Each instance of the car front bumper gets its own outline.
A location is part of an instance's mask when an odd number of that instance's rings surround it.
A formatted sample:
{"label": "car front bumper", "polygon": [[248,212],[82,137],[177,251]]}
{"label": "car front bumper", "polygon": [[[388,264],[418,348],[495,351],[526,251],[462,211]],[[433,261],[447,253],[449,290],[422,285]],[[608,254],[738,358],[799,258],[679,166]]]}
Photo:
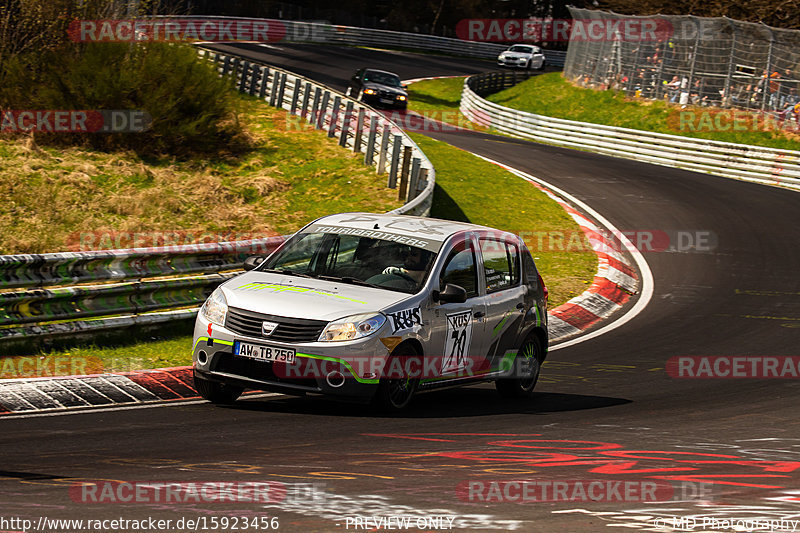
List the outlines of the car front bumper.
{"label": "car front bumper", "polygon": [[[369,400],[377,389],[381,372],[390,351],[380,340],[380,332],[368,337],[351,341],[327,343],[320,342],[297,344],[274,342],[267,339],[244,336],[217,325],[212,325],[199,314],[195,324],[192,359],[195,372],[202,378],[250,389],[263,390],[288,394],[321,394],[352,398],[356,400]],[[263,361],[234,355],[234,341],[240,341],[296,350],[295,364]]]}
{"label": "car front bumper", "polygon": [[363,100],[364,102],[374,107],[383,108],[402,109],[406,109],[407,105],[407,100],[398,100],[395,98],[383,98],[378,95],[371,95],[363,94]]}
{"label": "car front bumper", "polygon": [[499,66],[514,67],[525,67],[529,61],[526,59],[506,59],[504,60],[498,59],[497,63]]}

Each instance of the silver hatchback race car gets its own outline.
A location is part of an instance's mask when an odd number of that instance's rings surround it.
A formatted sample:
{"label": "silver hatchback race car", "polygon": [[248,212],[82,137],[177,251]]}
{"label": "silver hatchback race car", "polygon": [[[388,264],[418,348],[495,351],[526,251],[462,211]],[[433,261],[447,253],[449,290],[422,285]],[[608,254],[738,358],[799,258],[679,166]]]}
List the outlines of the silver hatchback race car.
{"label": "silver hatchback race car", "polygon": [[547,290],[523,241],[514,234],[471,224],[418,217],[347,212],[318,219],[297,232],[268,257],[253,256],[246,261],[244,273],[221,284],[205,302],[196,319],[193,354],[195,386],[202,397],[216,403],[234,402],[245,389],[267,390],[289,394],[324,394],[369,402],[388,410],[402,410],[416,393],[448,386],[495,380],[498,392],[511,398],[531,395],[547,352]]}

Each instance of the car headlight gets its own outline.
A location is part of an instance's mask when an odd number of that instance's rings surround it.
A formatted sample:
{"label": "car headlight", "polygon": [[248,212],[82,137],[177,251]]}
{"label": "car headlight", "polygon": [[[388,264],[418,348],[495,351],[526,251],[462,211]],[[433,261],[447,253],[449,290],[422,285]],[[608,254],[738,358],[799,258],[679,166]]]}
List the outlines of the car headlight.
{"label": "car headlight", "polygon": [[380,313],[368,313],[349,316],[332,322],[325,328],[319,338],[319,342],[326,342],[345,341],[365,337],[371,335],[379,330],[386,321],[386,317]]}
{"label": "car headlight", "polygon": [[366,88],[368,89],[364,89],[363,93],[366,94],[370,95],[375,94],[376,91],[372,89]]}
{"label": "car headlight", "polygon": [[398,95],[397,98],[399,100],[404,101],[406,100],[406,96],[402,95]]}
{"label": "car headlight", "polygon": [[500,54],[499,58],[497,59],[504,60],[508,57],[504,54]]}
{"label": "car headlight", "polygon": [[205,319],[219,326],[224,326],[228,307],[227,303],[221,288],[217,288],[206,301],[202,307],[200,313]]}

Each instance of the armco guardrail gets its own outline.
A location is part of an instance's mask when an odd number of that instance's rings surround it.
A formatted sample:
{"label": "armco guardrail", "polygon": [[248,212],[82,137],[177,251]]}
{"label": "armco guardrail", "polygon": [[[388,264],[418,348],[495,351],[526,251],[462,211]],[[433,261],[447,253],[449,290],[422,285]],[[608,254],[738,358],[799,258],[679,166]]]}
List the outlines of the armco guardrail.
{"label": "armco guardrail", "polygon": [[553,118],[512,109],[485,100],[478,94],[485,94],[491,73],[469,77],[464,83],[460,111],[473,122],[518,137],[661,165],[796,189],[800,190],[800,151],[784,150],[692,138]]}
{"label": "armco guardrail", "polygon": [[0,256],[0,290],[13,289],[0,293],[0,342],[18,341],[40,336],[61,336],[190,318],[197,312],[197,306],[204,301],[216,286],[233,275],[232,270],[240,269],[244,259],[250,255],[270,253],[284,240],[283,236],[256,240],[123,250],[14,255]]}
{"label": "armco guardrail", "polygon": [[424,154],[404,131],[378,111],[340,93],[301,76],[275,67],[201,48],[198,54],[216,64],[222,76],[233,76],[239,91],[267,100],[272,106],[287,110],[291,115],[304,120],[327,133],[329,137],[339,138],[339,145],[364,154],[364,164],[375,167],[378,173],[388,173],[387,187],[398,189],[399,198],[407,203],[391,212],[401,214],[427,215],[430,210],[435,179],[433,166]]}
{"label": "armco guardrail", "polygon": [[[100,331],[191,318],[215,287],[235,274],[249,255],[270,253],[284,240],[283,236],[256,240],[139,249],[0,256],[0,342],[5,345],[34,338],[48,338],[82,334],[93,335]],[[363,152],[365,164],[375,166],[378,173],[387,173],[387,185],[398,189],[399,197],[407,202],[392,213],[425,215],[430,211],[435,179],[434,167],[412,140],[396,125],[373,109],[312,81],[287,71],[207,50],[199,49],[201,58],[215,62],[222,76],[233,76],[238,90],[259,97],[339,139],[339,144],[356,152]]]}
{"label": "armco guardrail", "polygon": [[[163,19],[221,20],[225,21],[248,20],[259,20],[282,27],[274,33],[282,35],[282,42],[308,42],[334,44],[352,46],[370,46],[422,51],[427,52],[431,51],[460,56],[494,60],[508,45],[485,42],[468,41],[459,39],[415,33],[337,25],[333,25],[323,22],[299,21],[264,19],[242,19],[235,17],[201,16],[180,16],[176,17],[163,17]],[[544,50],[547,64],[564,67],[567,51]]]}

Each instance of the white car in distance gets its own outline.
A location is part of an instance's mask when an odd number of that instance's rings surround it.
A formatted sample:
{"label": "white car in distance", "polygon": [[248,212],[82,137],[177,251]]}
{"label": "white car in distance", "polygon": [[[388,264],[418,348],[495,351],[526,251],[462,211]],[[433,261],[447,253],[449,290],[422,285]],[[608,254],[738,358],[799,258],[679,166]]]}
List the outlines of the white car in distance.
{"label": "white car in distance", "polygon": [[497,62],[500,66],[542,70],[545,66],[545,57],[541,49],[537,46],[516,44],[501,53],[498,57]]}

